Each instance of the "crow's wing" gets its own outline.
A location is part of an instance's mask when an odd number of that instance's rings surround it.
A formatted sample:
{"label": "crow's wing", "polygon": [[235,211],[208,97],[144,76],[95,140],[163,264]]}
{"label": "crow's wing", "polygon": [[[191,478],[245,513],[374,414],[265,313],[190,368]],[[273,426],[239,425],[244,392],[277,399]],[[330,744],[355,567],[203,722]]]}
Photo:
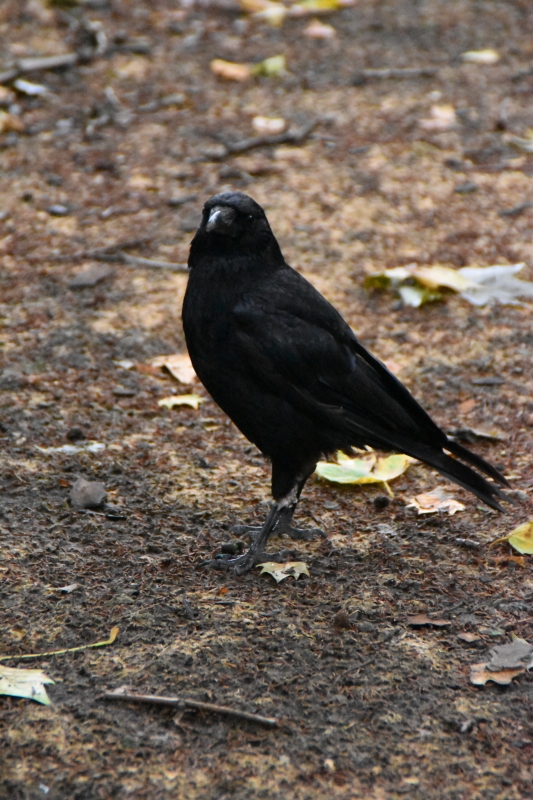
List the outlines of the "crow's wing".
{"label": "crow's wing", "polygon": [[427,435],[444,444],[446,437],[392,373],[363,347],[337,311],[301,276],[292,269],[277,272],[277,280],[260,283],[240,299],[234,310],[236,325],[236,341],[256,379],[270,391],[286,396],[288,390],[309,408],[316,404],[316,415],[334,417],[337,425],[355,425],[395,447],[390,437],[396,434]]}
{"label": "crow's wing", "polygon": [[319,424],[326,424],[345,432],[347,444],[365,444],[384,449],[399,450],[422,460],[440,470],[443,474],[464,486],[494,507],[499,507],[494,498],[500,492],[470,469],[442,452],[444,447],[502,483],[507,482],[493,466],[448,438],[391,372],[363,347],[337,311],[299,274],[288,268],[278,272],[275,279],[257,283],[234,307],[235,341],[240,357],[245,360],[257,383],[267,391],[289,400],[298,408],[311,416]]}

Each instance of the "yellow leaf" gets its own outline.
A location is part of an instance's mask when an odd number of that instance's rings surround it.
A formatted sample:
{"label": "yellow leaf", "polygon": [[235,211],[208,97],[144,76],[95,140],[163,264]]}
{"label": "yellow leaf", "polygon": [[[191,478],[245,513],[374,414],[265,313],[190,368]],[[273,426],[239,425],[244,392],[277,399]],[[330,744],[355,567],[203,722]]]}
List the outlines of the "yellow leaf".
{"label": "yellow leaf", "polygon": [[265,7],[253,14],[254,18],[261,19],[265,21],[274,27],[280,27],[283,23],[288,12],[288,8],[281,3],[275,2],[270,2],[265,4]]}
{"label": "yellow leaf", "polygon": [[503,537],[497,539],[491,544],[493,545],[507,541],[521,554],[533,554],[533,521],[529,521],[517,527],[510,533]]}
{"label": "yellow leaf", "polygon": [[159,406],[171,409],[177,406],[188,406],[198,410],[200,404],[206,402],[206,399],[194,393],[192,394],[187,394],[175,396],[171,396],[163,398],[158,401]]}
{"label": "yellow leaf", "polygon": [[249,65],[242,63],[231,62],[220,59],[213,59],[210,66],[212,72],[219,77],[229,80],[240,81],[245,81],[249,79],[252,73]]}
{"label": "yellow leaf", "polygon": [[282,563],[272,562],[265,562],[256,566],[262,568],[262,569],[260,574],[267,573],[271,575],[278,583],[289,577],[295,577],[296,580],[302,574],[309,576],[308,566],[303,562],[286,562]]}
{"label": "yellow leaf", "polygon": [[40,670],[29,670],[0,666],[0,695],[6,695],[30,699],[32,699],[44,705],[49,705],[50,701],[43,684],[54,684],[53,680]]}
{"label": "yellow leaf", "polygon": [[472,282],[468,280],[457,271],[447,267],[436,265],[437,266],[417,267],[413,272],[413,276],[423,285],[431,289],[437,289],[440,287],[445,287],[460,292],[472,286]]}
{"label": "yellow leaf", "polygon": [[341,453],[337,453],[337,464],[320,461],[317,465],[316,473],[321,477],[333,482],[344,484],[361,484],[383,483],[390,494],[387,482],[398,477],[406,471],[409,465],[416,460],[404,454],[393,455],[379,459],[372,453],[360,458],[351,458]]}

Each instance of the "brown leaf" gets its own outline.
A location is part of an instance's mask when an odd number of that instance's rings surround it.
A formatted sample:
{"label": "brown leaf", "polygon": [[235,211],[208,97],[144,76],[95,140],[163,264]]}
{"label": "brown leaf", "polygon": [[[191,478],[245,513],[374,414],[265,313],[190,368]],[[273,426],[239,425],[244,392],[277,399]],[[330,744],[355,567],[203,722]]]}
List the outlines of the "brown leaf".
{"label": "brown leaf", "polygon": [[480,640],[481,638],[479,635],[471,632],[462,632],[457,635],[458,639],[467,643],[472,643]]}
{"label": "brown leaf", "polygon": [[448,621],[440,619],[433,619],[424,614],[418,614],[407,618],[407,623],[412,627],[421,627],[425,626],[444,627],[450,625],[452,621]]}
{"label": "brown leaf", "polygon": [[488,663],[471,664],[470,673],[470,682],[475,685],[485,685],[488,681],[492,681],[501,685],[508,685],[518,675],[526,671],[524,668],[514,669],[505,669],[498,671],[487,670]]}

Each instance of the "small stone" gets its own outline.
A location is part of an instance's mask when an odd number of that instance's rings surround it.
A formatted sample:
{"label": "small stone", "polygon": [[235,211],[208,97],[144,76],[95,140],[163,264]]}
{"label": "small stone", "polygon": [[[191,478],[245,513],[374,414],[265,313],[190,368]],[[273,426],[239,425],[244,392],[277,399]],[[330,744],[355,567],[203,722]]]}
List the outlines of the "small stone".
{"label": "small stone", "polygon": [[456,185],[453,192],[460,194],[467,194],[472,193],[478,190],[478,186],[471,181],[467,181],[463,183]]}
{"label": "small stone", "polygon": [[373,503],[376,510],[381,511],[388,507],[391,501],[389,497],[385,495],[379,495],[374,498]]}
{"label": "small stone", "polygon": [[70,212],[68,207],[62,204],[54,204],[47,207],[46,210],[49,215],[58,217],[67,216]]}
{"label": "small stone", "polygon": [[80,428],[74,427],[67,432],[66,437],[69,441],[73,442],[85,440],[86,436]]}
{"label": "small stone", "polygon": [[77,510],[84,509],[93,509],[101,507],[106,497],[106,492],[104,484],[100,482],[88,481],[83,478],[79,478],[73,486],[70,493],[70,499],[72,507]]}
{"label": "small stone", "polygon": [[333,619],[333,623],[335,628],[340,629],[351,629],[351,622],[348,614],[345,609],[340,609],[335,615]]}
{"label": "small stone", "polygon": [[103,264],[97,264],[86,269],[79,273],[70,281],[68,285],[70,289],[79,289],[92,287],[113,275],[113,270],[109,265]]}

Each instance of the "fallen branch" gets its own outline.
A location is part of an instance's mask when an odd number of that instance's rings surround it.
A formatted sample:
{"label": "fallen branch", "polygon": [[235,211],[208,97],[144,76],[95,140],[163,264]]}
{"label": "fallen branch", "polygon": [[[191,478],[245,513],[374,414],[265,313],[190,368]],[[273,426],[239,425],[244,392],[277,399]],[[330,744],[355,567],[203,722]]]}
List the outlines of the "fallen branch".
{"label": "fallen branch", "polygon": [[167,696],[141,695],[118,692],[110,692],[102,695],[102,699],[109,700],[123,700],[121,701],[185,708],[189,708],[201,711],[232,716],[236,718],[261,724],[270,727],[277,727],[279,723],[276,718],[270,718],[255,714],[238,710],[225,706],[172,696]]}
{"label": "fallen branch", "polygon": [[223,135],[217,134],[212,134],[225,148],[226,152],[216,156],[210,155],[213,160],[221,160],[231,155],[236,155],[255,148],[266,146],[271,146],[283,144],[301,144],[318,125],[322,120],[316,119],[302,128],[296,129],[292,128],[282,133],[274,135],[267,135],[251,137],[234,143],[228,141]]}
{"label": "fallen branch", "polygon": [[37,71],[73,66],[78,60],[78,56],[75,52],[52,56],[24,58],[18,59],[13,66],[0,74],[0,84],[12,81],[21,75]]}

